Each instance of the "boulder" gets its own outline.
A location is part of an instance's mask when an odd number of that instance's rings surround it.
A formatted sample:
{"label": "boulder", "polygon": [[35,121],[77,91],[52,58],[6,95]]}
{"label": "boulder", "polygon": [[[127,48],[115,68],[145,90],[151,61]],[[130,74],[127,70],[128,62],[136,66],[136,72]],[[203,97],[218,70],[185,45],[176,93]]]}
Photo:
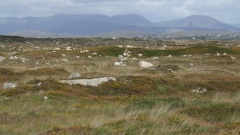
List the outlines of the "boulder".
{"label": "boulder", "polygon": [[140,61],[139,64],[140,67],[143,68],[147,68],[154,67],[154,65],[152,63],[144,61]]}
{"label": "boulder", "polygon": [[86,79],[69,80],[62,80],[59,82],[66,83],[67,83],[71,85],[74,84],[80,84],[85,86],[89,85],[90,86],[94,86],[96,87],[100,84],[104,82],[107,82],[111,80],[116,81],[116,78],[114,77],[104,77],[100,78]]}
{"label": "boulder", "polygon": [[5,58],[0,56],[0,62],[2,62],[6,59]]}
{"label": "boulder", "polygon": [[114,62],[114,66],[126,66],[128,65],[121,63],[123,62]]}
{"label": "boulder", "polygon": [[14,88],[18,85],[14,83],[5,82],[3,85],[3,88],[6,89],[10,88]]}
{"label": "boulder", "polygon": [[73,73],[67,78],[69,79],[78,78],[82,76],[78,73]]}
{"label": "boulder", "polygon": [[142,57],[144,55],[142,54],[138,54],[139,57]]}
{"label": "boulder", "polygon": [[114,65],[117,66],[121,66],[122,62],[114,62]]}

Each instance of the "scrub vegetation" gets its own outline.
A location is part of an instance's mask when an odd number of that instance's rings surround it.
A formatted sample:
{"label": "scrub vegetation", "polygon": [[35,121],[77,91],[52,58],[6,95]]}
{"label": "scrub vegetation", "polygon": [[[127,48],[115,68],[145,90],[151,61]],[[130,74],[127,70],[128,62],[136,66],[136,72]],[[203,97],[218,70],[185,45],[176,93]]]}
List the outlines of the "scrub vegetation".
{"label": "scrub vegetation", "polygon": [[[205,135],[220,134],[224,135],[233,134],[240,134],[240,50],[239,41],[219,41],[175,40],[163,41],[151,39],[126,38],[114,39],[101,38],[85,39],[26,39],[10,37],[1,37],[0,44],[0,56],[4,58],[0,63],[0,134],[15,135],[37,134],[42,135],[57,135],[62,134],[71,135],[142,135],[153,135],[194,134]],[[109,80],[96,86],[64,83],[60,80],[75,80],[100,78],[103,77],[115,77],[117,80]],[[155,66],[148,68],[143,68],[139,66],[139,61],[151,62]],[[121,62],[122,65],[114,65],[115,62]]]}

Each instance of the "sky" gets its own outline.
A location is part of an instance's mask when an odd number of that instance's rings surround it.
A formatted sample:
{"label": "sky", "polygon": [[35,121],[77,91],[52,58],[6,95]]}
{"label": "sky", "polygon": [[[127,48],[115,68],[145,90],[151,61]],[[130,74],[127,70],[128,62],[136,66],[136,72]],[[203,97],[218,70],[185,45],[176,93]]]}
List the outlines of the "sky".
{"label": "sky", "polygon": [[153,22],[157,22],[161,21],[172,20],[186,17],[190,15],[207,15],[215,18],[227,23],[236,24],[240,24],[240,0],[0,0],[0,17],[23,17],[30,16],[37,17],[48,16],[60,13],[65,14],[104,14],[109,16],[130,14],[134,14],[141,15]]}

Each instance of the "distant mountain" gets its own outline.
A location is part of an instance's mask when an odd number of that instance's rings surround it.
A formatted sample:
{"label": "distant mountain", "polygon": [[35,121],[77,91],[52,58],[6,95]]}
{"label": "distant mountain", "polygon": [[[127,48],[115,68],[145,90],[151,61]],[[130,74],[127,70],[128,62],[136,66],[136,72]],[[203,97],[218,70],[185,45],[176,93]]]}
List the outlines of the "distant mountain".
{"label": "distant mountain", "polygon": [[103,21],[109,18],[108,17],[104,15],[74,15],[62,14],[59,14],[55,15],[47,17],[35,17],[17,18],[0,18],[0,34],[11,33],[9,32],[20,31],[28,30],[41,31],[48,31],[55,28],[65,24],[68,23],[79,20],[90,20],[95,21],[93,20],[102,21]]}
{"label": "distant mountain", "polygon": [[240,29],[240,24],[232,24],[233,27],[236,27]]}
{"label": "distant mountain", "polygon": [[237,28],[224,23],[214,18],[208,16],[202,15],[193,15],[182,19],[175,20],[162,22],[154,23],[153,25],[157,27],[163,27],[180,28],[188,28],[190,30],[191,28],[195,29],[197,28],[210,29],[225,30],[234,31],[238,31],[238,29]]}
{"label": "distant mountain", "polygon": [[[108,35],[111,33],[116,33],[116,35],[122,35],[122,33],[126,33],[131,36],[131,31],[134,33],[166,33],[178,31],[239,31],[239,29],[235,27],[226,24],[216,19],[207,16],[197,15],[190,16],[182,19],[171,21],[153,23],[145,18],[139,15],[120,15],[109,17],[105,15],[99,14],[90,15],[86,14],[79,15],[63,14],[56,14],[56,15],[45,17],[35,17],[13,18],[0,18],[0,34],[5,35],[13,35],[24,36],[28,35],[36,37],[44,37],[45,34],[52,37],[65,36],[94,35],[101,35],[104,33]],[[117,34],[118,30],[121,34]]]}
{"label": "distant mountain", "polygon": [[86,35],[106,33],[114,31],[128,30],[129,31],[136,31],[148,33],[160,32],[164,32],[169,28],[161,27],[145,27],[130,25],[125,25],[113,23],[107,22],[99,22],[89,21],[85,21],[79,20],[81,21],[76,21],[68,23],[50,30],[48,32],[54,33],[75,34]]}
{"label": "distant mountain", "polygon": [[[13,32],[18,31],[34,30],[35,31],[50,31],[55,29],[60,28],[60,26],[69,24],[70,23],[74,24],[73,23],[77,21],[88,22],[90,22],[90,26],[92,24],[91,22],[99,23],[99,25],[103,24],[103,22],[110,27],[113,25],[123,25],[140,26],[144,27],[145,26],[149,26],[153,23],[143,17],[138,15],[122,15],[110,17],[103,15],[99,14],[93,15],[81,15],[61,14],[51,16],[47,17],[35,17],[15,18],[0,18],[0,34],[4,34]],[[84,26],[85,29],[88,28],[85,24]],[[73,33],[69,31],[68,30],[71,34]],[[70,26],[73,27],[75,26]]]}
{"label": "distant mountain", "polygon": [[75,37],[75,35],[63,34],[58,34],[45,32],[39,31],[26,30],[24,31],[17,31],[10,33],[9,33],[5,35],[14,36],[26,37],[37,38],[50,38],[48,37],[54,38],[58,38],[71,37]]}
{"label": "distant mountain", "polygon": [[126,25],[139,26],[145,27],[146,26],[151,26],[152,24],[152,22],[141,16],[137,15],[119,15],[111,17],[110,17],[108,22],[110,22],[118,24]]}

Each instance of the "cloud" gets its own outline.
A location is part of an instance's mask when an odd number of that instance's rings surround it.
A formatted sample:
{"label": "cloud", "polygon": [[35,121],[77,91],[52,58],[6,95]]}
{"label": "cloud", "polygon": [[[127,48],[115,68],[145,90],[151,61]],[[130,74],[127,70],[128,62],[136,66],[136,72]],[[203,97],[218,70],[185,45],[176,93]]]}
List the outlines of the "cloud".
{"label": "cloud", "polygon": [[238,14],[240,11],[240,1],[238,0],[181,0],[100,0],[38,0],[0,0],[0,17],[9,16],[15,16],[19,17],[28,16],[44,16],[51,15],[59,13],[76,14],[105,14],[110,16],[122,14],[137,14],[142,15],[147,18],[153,21],[160,21],[181,18],[185,17],[189,15],[196,14],[208,15],[227,22],[240,22],[240,17],[239,19]]}

